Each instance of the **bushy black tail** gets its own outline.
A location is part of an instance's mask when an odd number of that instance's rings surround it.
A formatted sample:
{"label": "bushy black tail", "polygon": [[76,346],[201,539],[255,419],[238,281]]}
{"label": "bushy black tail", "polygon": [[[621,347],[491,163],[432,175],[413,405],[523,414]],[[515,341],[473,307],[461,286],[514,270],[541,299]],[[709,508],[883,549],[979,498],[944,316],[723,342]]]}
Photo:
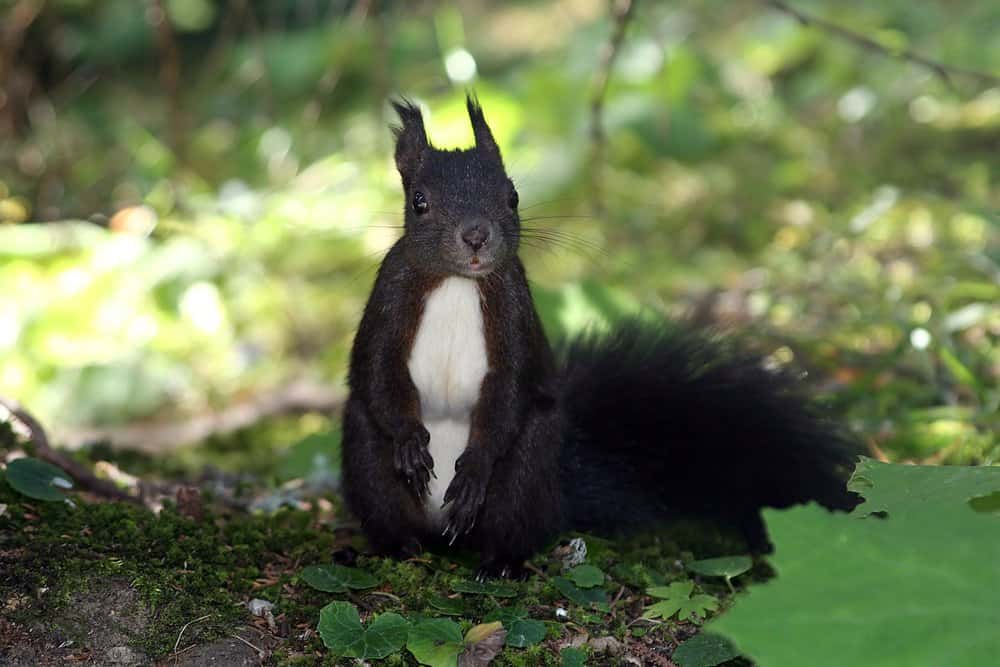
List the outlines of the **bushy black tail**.
{"label": "bushy black tail", "polygon": [[695,515],[738,525],[754,549],[768,546],[758,510],[763,506],[782,507],[814,500],[831,509],[851,509],[857,500],[844,484],[859,451],[857,444],[807,397],[799,379],[788,372],[767,370],[761,355],[735,349],[733,342],[680,325],[657,329],[631,321],[604,335],[586,335],[567,345],[563,353],[562,389],[570,431],[564,445],[562,466],[565,509],[571,528],[604,533],[680,516]]}

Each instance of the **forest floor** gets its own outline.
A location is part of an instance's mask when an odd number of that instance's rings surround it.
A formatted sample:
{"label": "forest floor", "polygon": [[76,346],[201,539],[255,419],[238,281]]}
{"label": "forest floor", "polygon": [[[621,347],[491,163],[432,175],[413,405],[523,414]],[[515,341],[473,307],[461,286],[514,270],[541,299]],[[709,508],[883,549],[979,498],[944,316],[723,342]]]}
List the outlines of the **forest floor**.
{"label": "forest floor", "polygon": [[[321,608],[335,600],[346,600],[357,606],[363,619],[391,610],[413,621],[432,616],[454,618],[465,632],[498,609],[517,609],[539,635],[525,640],[510,639],[492,665],[570,664],[560,652],[567,647],[585,649],[591,664],[626,663],[670,665],[674,648],[699,630],[698,618],[666,621],[643,619],[647,588],[687,578],[684,565],[697,558],[743,553],[740,541],[688,524],[619,542],[572,534],[531,560],[528,580],[481,586],[472,581],[475,563],[472,554],[429,554],[401,562],[367,555],[357,525],[342,510],[336,492],[300,493],[291,505],[274,511],[247,510],[268,491],[234,475],[215,474],[180,482],[159,482],[143,506],[76,493],[74,504],[37,502],[16,493],[4,478],[0,484],[0,665],[55,665],[60,664],[145,665],[356,664],[352,658],[335,658],[316,631]],[[336,594],[313,589],[301,576],[306,567],[336,563],[369,573],[372,585]],[[586,562],[599,568],[604,583],[576,586],[564,567],[572,552],[566,540],[581,536],[586,546]],[[721,579],[694,577],[700,591],[718,597],[724,610],[732,593]],[[759,562],[736,586],[769,576],[767,566]],[[390,655],[386,664],[418,664],[410,653]]]}

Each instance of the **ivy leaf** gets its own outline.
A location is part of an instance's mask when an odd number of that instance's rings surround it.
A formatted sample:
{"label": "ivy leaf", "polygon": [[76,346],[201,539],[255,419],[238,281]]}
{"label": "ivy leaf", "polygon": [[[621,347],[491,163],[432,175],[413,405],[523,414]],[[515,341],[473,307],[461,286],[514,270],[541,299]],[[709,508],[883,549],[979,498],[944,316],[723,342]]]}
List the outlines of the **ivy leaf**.
{"label": "ivy leaf", "polygon": [[526,609],[514,607],[516,608],[500,608],[493,611],[484,618],[484,622],[500,621],[507,630],[506,644],[514,647],[523,648],[540,642],[546,636],[546,629],[543,622],[530,618]]}
{"label": "ivy leaf", "polygon": [[572,580],[578,588],[592,588],[600,585],[604,583],[605,575],[603,571],[595,566],[587,564],[583,564],[574,568],[568,572],[568,578]]}
{"label": "ivy leaf", "polygon": [[433,667],[456,667],[459,654],[464,650],[465,646],[460,627],[453,621],[446,619],[425,619],[414,624],[410,627],[406,644],[407,648],[419,663]]}
{"label": "ivy leaf", "polygon": [[731,556],[698,560],[687,564],[687,570],[706,576],[731,578],[747,572],[752,566],[752,560],[750,556],[744,555]]}
{"label": "ivy leaf", "polygon": [[739,656],[739,652],[728,639],[717,634],[703,631],[689,639],[678,647],[671,657],[671,661],[682,667],[713,667]]}
{"label": "ivy leaf", "polygon": [[334,601],[321,609],[318,630],[324,644],[337,656],[358,658],[363,660],[384,658],[400,650],[406,644],[409,624],[406,619],[395,613],[384,613],[375,618],[367,627],[362,626],[356,607],[348,602]]}
{"label": "ivy leaf", "polygon": [[748,571],[752,566],[752,558],[746,554],[745,555],[731,556],[705,559],[692,562],[687,565],[688,570],[705,576],[716,577],[723,577],[728,587],[733,591],[731,579]]}
{"label": "ivy leaf", "polygon": [[445,596],[433,595],[428,600],[428,604],[436,611],[442,614],[456,616],[460,616],[464,614],[465,610],[465,606],[461,599],[451,598]]}
{"label": "ivy leaf", "polygon": [[643,613],[643,618],[658,618],[669,619],[676,614],[680,620],[688,620],[694,614],[696,623],[705,616],[707,612],[718,608],[720,602],[713,596],[703,594],[691,595],[695,584],[691,581],[672,582],[669,586],[652,587],[647,590],[647,594],[654,597],[661,598],[661,601],[653,604]]}
{"label": "ivy leaf", "polygon": [[560,653],[562,667],[584,667],[586,661],[587,655],[585,651],[579,648],[573,647],[565,647]]}
{"label": "ivy leaf", "polygon": [[516,585],[499,582],[481,582],[473,580],[464,580],[455,583],[451,588],[456,592],[483,595],[488,595],[496,597],[514,597],[518,595],[518,589]]}
{"label": "ivy leaf", "polygon": [[568,599],[577,604],[582,606],[589,607],[592,603],[598,609],[606,612],[611,610],[605,593],[602,589],[598,588],[583,589],[578,587],[571,581],[563,577],[556,577],[552,579],[553,586]]}
{"label": "ivy leaf", "polygon": [[301,571],[300,576],[307,584],[319,590],[334,593],[341,593],[351,589],[359,589],[372,588],[378,584],[378,580],[366,571],[337,564],[309,566]]}
{"label": "ivy leaf", "polygon": [[67,474],[62,469],[35,458],[25,457],[14,460],[7,465],[6,476],[9,483],[16,491],[31,498],[44,501],[58,502],[66,499],[63,489],[71,489],[73,485]]}

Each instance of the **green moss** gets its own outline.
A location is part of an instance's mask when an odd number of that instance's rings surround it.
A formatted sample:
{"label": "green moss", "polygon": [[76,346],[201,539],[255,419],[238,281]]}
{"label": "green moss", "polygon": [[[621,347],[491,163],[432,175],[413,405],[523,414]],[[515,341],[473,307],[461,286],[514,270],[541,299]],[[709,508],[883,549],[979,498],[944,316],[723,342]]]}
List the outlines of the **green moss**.
{"label": "green moss", "polygon": [[[230,634],[233,628],[248,621],[247,612],[238,603],[257,596],[275,603],[275,615],[284,615],[289,627],[315,627],[320,609],[334,599],[348,599],[366,610],[399,612],[408,618],[443,616],[430,602],[434,597],[454,597],[453,585],[472,576],[475,560],[471,554],[425,554],[408,562],[361,555],[356,564],[372,573],[379,582],[378,588],[340,596],[316,591],[298,580],[298,574],[305,565],[331,562],[334,551],[347,545],[364,546],[355,528],[321,526],[313,513],[287,509],[272,515],[207,515],[198,521],[183,517],[169,504],[159,515],[129,505],[110,503],[69,505],[26,502],[0,480],[0,502],[10,506],[4,519],[12,530],[0,531],[0,596],[33,600],[39,587],[49,588],[45,603],[18,613],[49,620],[79,592],[98,586],[110,576],[130,583],[150,612],[150,627],[134,643],[153,658],[169,655],[184,624],[208,616],[184,631],[185,646]],[[567,606],[574,626],[596,636],[613,636],[623,641],[646,634],[668,638],[666,628],[648,629],[639,624],[628,627],[645,588],[685,577],[684,562],[700,557],[741,552],[743,546],[708,529],[682,526],[617,542],[586,535],[590,561],[609,574],[605,589],[610,600],[621,590],[631,609],[613,615],[568,603],[550,581],[561,572],[558,561],[545,552],[535,557],[532,563],[547,575],[516,584],[519,595],[513,599],[461,593],[462,616],[451,616],[465,632],[497,607],[514,605],[529,609],[531,617],[547,622],[546,642],[524,649],[506,648],[498,657],[495,665],[560,665],[557,642],[567,634],[566,626],[555,620],[555,607]],[[325,650],[317,637],[300,641],[295,630],[271,659],[275,665],[312,664],[317,650]],[[725,599],[731,594],[721,582],[706,581],[701,588]],[[383,664],[416,664],[405,651]],[[769,575],[765,568],[756,568],[750,576],[760,579]],[[326,655],[322,664],[349,664]]]}

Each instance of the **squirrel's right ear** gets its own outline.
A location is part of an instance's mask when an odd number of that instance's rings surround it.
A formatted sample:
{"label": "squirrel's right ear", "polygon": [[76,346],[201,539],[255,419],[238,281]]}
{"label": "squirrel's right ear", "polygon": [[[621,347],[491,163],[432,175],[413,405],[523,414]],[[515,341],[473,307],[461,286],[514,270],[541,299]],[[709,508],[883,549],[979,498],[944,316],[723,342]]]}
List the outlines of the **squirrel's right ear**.
{"label": "squirrel's right ear", "polygon": [[405,185],[422,160],[424,151],[429,147],[421,112],[418,106],[406,99],[391,102],[401,121],[401,125],[393,128],[396,139],[395,158],[396,166],[402,177]]}

